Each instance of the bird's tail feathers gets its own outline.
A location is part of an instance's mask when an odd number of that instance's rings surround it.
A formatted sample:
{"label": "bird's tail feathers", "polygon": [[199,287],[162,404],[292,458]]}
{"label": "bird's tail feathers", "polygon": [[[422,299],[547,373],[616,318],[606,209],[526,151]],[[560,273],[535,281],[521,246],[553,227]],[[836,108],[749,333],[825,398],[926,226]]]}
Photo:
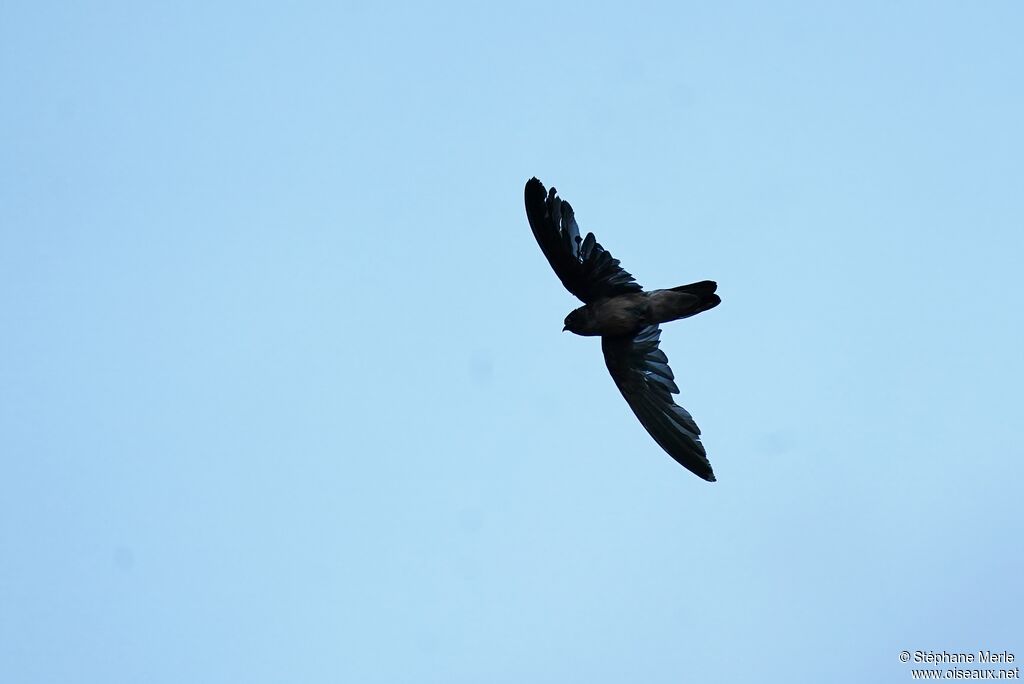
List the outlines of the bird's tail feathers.
{"label": "bird's tail feathers", "polygon": [[720,298],[716,293],[717,283],[713,281],[701,281],[651,293],[651,310],[654,323],[662,323],[692,316],[715,307],[721,302]]}

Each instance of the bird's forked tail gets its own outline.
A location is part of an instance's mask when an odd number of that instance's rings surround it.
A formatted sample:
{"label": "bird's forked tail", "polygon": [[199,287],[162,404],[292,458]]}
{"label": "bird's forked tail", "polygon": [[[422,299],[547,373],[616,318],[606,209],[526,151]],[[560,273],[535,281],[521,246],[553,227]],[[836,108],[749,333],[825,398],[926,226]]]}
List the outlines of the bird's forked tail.
{"label": "bird's forked tail", "polygon": [[650,310],[652,323],[662,323],[692,316],[715,307],[721,302],[720,298],[715,292],[718,285],[713,281],[701,281],[665,290],[658,290],[650,293]]}

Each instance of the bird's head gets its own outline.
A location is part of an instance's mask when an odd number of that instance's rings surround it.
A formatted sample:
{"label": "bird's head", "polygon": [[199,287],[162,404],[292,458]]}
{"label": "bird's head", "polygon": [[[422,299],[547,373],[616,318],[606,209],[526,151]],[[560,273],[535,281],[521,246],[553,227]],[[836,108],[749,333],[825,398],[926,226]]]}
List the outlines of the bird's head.
{"label": "bird's head", "polygon": [[568,314],[564,320],[564,324],[563,331],[569,331],[579,335],[592,335],[590,317],[585,307],[581,307]]}

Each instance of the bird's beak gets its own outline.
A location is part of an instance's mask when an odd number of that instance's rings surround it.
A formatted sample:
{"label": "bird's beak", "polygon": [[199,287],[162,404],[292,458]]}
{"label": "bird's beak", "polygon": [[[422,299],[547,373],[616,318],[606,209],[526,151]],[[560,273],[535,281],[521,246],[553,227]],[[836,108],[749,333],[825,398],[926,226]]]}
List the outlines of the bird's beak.
{"label": "bird's beak", "polygon": [[568,331],[568,327],[566,326],[564,326],[562,330],[563,332]]}

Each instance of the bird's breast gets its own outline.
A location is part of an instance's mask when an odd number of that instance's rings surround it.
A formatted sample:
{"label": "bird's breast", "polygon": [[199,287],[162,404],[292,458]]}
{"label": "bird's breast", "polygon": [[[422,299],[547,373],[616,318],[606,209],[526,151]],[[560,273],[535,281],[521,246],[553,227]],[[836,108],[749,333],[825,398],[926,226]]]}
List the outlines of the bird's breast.
{"label": "bird's breast", "polygon": [[647,323],[647,301],[644,294],[630,294],[597,301],[587,305],[595,334],[603,336],[611,336],[630,335],[634,334]]}

